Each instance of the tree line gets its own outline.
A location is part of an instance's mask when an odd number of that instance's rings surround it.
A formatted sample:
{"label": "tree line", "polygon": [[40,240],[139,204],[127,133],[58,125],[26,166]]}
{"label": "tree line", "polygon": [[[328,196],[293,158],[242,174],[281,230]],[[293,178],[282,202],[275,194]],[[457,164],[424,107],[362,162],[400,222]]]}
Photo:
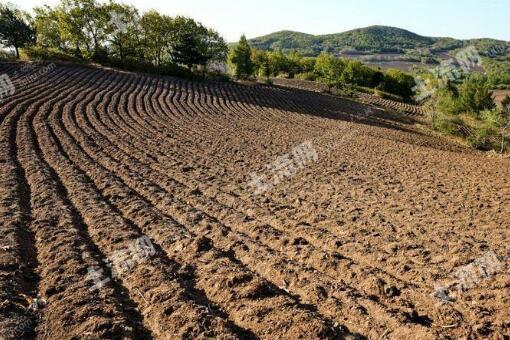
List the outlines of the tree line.
{"label": "tree line", "polygon": [[272,77],[283,75],[290,78],[296,78],[315,81],[320,81],[328,85],[330,89],[335,88],[340,88],[346,85],[356,86],[360,88],[368,88],[390,93],[398,96],[405,100],[410,101],[413,95],[413,88],[415,84],[414,77],[398,70],[392,70],[384,71],[368,66],[357,60],[340,58],[324,52],[317,57],[304,57],[296,52],[284,53],[280,50],[268,52],[251,48],[244,34],[237,45],[230,51],[229,62],[234,76],[241,79],[247,79],[253,77],[258,77],[268,80]]}
{"label": "tree line", "polygon": [[463,138],[473,147],[484,150],[495,150],[502,153],[509,150],[508,141],[510,130],[510,96],[506,97],[498,107],[494,102],[492,96],[492,90],[493,86],[490,75],[479,73],[471,73],[456,81],[445,81],[429,75],[427,83],[433,94],[425,103],[431,113],[431,126],[438,131]]}
{"label": "tree line", "polygon": [[14,48],[19,58],[19,48],[30,46],[34,49],[54,50],[81,59],[124,65],[135,64],[150,64],[157,67],[172,65],[182,65],[189,69],[204,68],[210,63],[226,61],[228,47],[224,39],[215,31],[190,18],[181,16],[171,17],[152,10],[141,14],[134,6],[112,1],[103,4],[95,0],[61,0],[57,5],[36,7],[33,16],[3,5],[0,9],[0,38],[3,44]]}

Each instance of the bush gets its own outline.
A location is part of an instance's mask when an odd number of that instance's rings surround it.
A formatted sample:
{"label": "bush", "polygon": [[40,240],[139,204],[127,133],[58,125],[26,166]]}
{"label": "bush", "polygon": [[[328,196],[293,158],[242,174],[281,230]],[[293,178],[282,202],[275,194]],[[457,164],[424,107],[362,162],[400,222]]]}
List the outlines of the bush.
{"label": "bush", "polygon": [[224,73],[218,72],[207,72],[206,75],[206,79],[218,82],[230,82],[231,80],[230,76]]}
{"label": "bush", "polygon": [[405,100],[400,96],[375,89],[373,92],[373,94],[377,96],[382,98],[401,102]]}
{"label": "bush", "polygon": [[374,95],[376,91],[377,90],[369,87],[360,86],[356,86],[356,90],[360,92],[369,94]]}
{"label": "bush", "polygon": [[413,90],[416,84],[413,76],[410,75],[398,70],[391,69],[386,72],[383,82],[376,89],[401,96],[404,100],[409,101],[411,100],[414,93]]}
{"label": "bush", "polygon": [[57,49],[53,48],[47,48],[32,46],[24,48],[20,51],[20,55],[21,59],[28,60],[60,61],[65,62],[81,63],[86,62],[82,59],[74,56]]}
{"label": "bush", "polygon": [[435,106],[434,109],[442,113],[451,115],[460,114],[463,110],[462,104],[460,102],[458,97],[458,93],[455,87],[449,86],[437,90],[433,97],[434,102]]}
{"label": "bush", "polygon": [[9,51],[0,49],[0,61],[12,61],[16,60],[16,58],[15,54]]}
{"label": "bush", "polygon": [[313,81],[315,81],[317,78],[316,74],[313,72],[307,72],[303,73],[300,73],[295,76],[295,78],[302,80]]}
{"label": "bush", "polygon": [[478,149],[485,150],[498,149],[498,142],[501,135],[501,129],[504,125],[505,120],[503,116],[500,111],[496,109],[486,110],[481,113],[480,125],[476,126],[468,140],[472,146]]}
{"label": "bush", "polygon": [[465,133],[467,127],[463,120],[457,115],[453,115],[441,112],[435,112],[432,117],[432,127],[434,130],[442,132],[451,135],[463,136]]}
{"label": "bush", "polygon": [[459,97],[460,103],[464,111],[467,111],[476,114],[481,111],[493,108],[494,106],[490,85],[486,76],[479,74],[470,74],[459,87]]}
{"label": "bush", "polygon": [[507,95],[502,101],[501,103],[503,112],[508,115],[510,115],[510,95]]}
{"label": "bush", "polygon": [[137,60],[132,60],[127,58],[123,61],[117,58],[111,58],[106,62],[101,65],[108,66],[118,68],[134,72],[142,72],[154,74],[166,75],[191,79],[195,77],[195,75],[192,71],[187,68],[174,64],[168,63],[156,66],[149,62],[141,62]]}

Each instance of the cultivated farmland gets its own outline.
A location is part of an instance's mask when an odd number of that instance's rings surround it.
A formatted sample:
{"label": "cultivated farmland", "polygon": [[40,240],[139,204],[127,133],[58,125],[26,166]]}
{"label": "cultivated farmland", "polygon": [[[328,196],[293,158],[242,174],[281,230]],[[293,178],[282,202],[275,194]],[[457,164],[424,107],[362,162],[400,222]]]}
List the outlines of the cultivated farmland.
{"label": "cultivated farmland", "polygon": [[[372,107],[313,92],[276,87],[195,81],[60,64],[28,82],[24,81],[33,70],[21,70],[19,64],[0,64],[0,73],[10,76],[17,91],[4,99],[0,107],[0,337],[53,339],[333,339],[366,337],[371,339],[500,338],[510,335],[510,246],[510,161],[491,157],[423,132]],[[485,271],[459,277],[459,270],[474,264]],[[256,186],[255,178],[268,178],[265,187]],[[297,153],[304,157],[298,167],[295,163]]]}

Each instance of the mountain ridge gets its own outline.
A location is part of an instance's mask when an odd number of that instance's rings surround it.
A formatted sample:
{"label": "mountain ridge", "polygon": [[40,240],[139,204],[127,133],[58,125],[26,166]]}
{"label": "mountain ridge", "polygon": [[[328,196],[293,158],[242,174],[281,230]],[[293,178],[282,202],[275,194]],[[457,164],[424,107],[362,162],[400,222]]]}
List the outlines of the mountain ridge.
{"label": "mountain ridge", "polygon": [[306,55],[317,55],[324,51],[335,54],[354,53],[405,53],[410,50],[427,49],[433,52],[449,51],[469,45],[474,45],[483,53],[487,53],[490,48],[495,46],[508,48],[510,44],[506,41],[489,38],[482,38],[462,40],[449,37],[431,37],[420,35],[411,31],[397,27],[377,25],[354,29],[339,33],[315,35],[291,30],[282,30],[248,40],[253,47],[263,50],[269,51],[273,50],[296,51]]}

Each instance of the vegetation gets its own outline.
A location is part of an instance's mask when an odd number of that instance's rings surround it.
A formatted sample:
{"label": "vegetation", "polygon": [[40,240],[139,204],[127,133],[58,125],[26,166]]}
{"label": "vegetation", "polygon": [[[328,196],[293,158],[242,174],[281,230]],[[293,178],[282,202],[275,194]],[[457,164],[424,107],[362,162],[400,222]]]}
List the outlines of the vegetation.
{"label": "vegetation", "polygon": [[[337,55],[347,53],[365,54],[370,53],[405,53],[408,59],[419,60],[423,57],[430,58],[433,52],[449,51],[472,45],[476,47],[481,54],[488,55],[490,50],[507,51],[502,54],[508,53],[508,45],[502,41],[491,39],[458,40],[450,38],[438,38],[426,37],[398,28],[382,26],[371,26],[337,34],[321,35],[317,36],[293,31],[282,31],[249,40],[252,47],[266,51],[282,50],[284,52],[296,51],[303,55],[310,56],[317,56],[323,52],[331,53]],[[429,62],[435,62],[434,57]]]}
{"label": "vegetation", "polygon": [[507,95],[503,100],[501,103],[503,112],[508,115],[510,115],[510,95]]}
{"label": "vegetation", "polygon": [[0,8],[0,35],[5,46],[17,48],[24,47],[23,55],[31,58],[54,59],[73,61],[96,62],[103,64],[127,69],[176,75],[190,75],[192,71],[205,71],[210,64],[226,61],[228,48],[223,38],[215,31],[190,18],[182,17],[169,17],[152,10],[141,14],[135,7],[113,1],[101,3],[96,0],[61,0],[55,7],[43,6],[34,9],[35,18],[31,19],[25,14],[17,12],[5,7]]}
{"label": "vegetation", "polygon": [[345,63],[340,59],[336,58],[331,55],[323,53],[317,58],[315,65],[314,71],[318,79],[329,86],[330,88],[334,86],[339,87],[341,84],[342,75],[345,68]]}
{"label": "vegetation", "polygon": [[267,82],[270,77],[277,77],[281,76],[321,82],[328,85],[330,92],[333,88],[338,89],[348,86],[369,89],[372,93],[376,92],[387,96],[396,95],[400,100],[411,101],[415,84],[414,78],[410,75],[397,70],[382,71],[366,65],[356,60],[339,58],[324,52],[317,57],[304,57],[296,52],[286,54],[279,50],[277,51],[267,52],[255,49],[251,51],[251,58],[250,63],[247,58],[250,49],[243,36],[240,43],[233,49],[229,60],[236,76],[245,79],[251,76],[261,77]]}
{"label": "vegetation", "polygon": [[504,100],[501,108],[495,107],[491,95],[489,78],[485,75],[479,74],[470,74],[458,85],[449,83],[444,87],[438,89],[429,101],[432,114],[432,128],[445,133],[462,137],[474,147],[484,150],[496,150],[502,152],[508,150],[508,130],[510,122],[510,98]]}
{"label": "vegetation", "polygon": [[30,18],[27,14],[17,10],[14,10],[6,6],[0,4],[0,41],[4,46],[11,47],[15,49],[16,58],[20,58],[19,49],[35,42],[35,30]]}
{"label": "vegetation", "polygon": [[246,79],[250,77],[254,72],[254,68],[252,60],[252,53],[250,45],[248,43],[245,35],[242,35],[238,45],[233,49],[229,55],[229,62],[232,67],[234,76],[240,79]]}
{"label": "vegetation", "polygon": [[510,85],[510,58],[484,58],[483,63],[489,79],[490,84],[494,88],[500,88],[507,89]]}

